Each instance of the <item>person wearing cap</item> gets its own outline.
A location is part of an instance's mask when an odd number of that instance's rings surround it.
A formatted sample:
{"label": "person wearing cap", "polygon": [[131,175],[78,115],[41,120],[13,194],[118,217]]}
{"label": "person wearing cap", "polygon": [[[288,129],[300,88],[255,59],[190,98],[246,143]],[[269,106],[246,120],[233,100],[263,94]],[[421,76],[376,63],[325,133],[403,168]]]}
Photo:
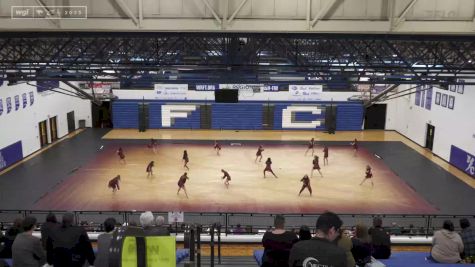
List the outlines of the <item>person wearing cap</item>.
{"label": "person wearing cap", "polygon": [[340,218],[334,213],[328,211],[320,215],[316,223],[316,227],[317,231],[315,237],[309,240],[301,241],[297,243],[292,247],[289,258],[289,267],[318,266],[322,266],[345,267],[347,266],[345,251],[334,243],[334,240],[338,237],[342,222]]}

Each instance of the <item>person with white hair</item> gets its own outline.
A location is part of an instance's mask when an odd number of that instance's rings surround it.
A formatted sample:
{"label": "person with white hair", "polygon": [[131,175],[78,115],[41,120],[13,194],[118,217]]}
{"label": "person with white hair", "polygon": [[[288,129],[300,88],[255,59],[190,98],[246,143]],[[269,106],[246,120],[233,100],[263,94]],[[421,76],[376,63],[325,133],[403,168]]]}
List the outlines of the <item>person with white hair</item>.
{"label": "person with white hair", "polygon": [[165,228],[153,225],[156,221],[157,222],[161,221],[163,225],[164,220],[163,216],[157,216],[157,220],[154,219],[154,214],[150,211],[146,211],[140,215],[140,222],[146,236],[158,236],[169,235],[169,231]]}

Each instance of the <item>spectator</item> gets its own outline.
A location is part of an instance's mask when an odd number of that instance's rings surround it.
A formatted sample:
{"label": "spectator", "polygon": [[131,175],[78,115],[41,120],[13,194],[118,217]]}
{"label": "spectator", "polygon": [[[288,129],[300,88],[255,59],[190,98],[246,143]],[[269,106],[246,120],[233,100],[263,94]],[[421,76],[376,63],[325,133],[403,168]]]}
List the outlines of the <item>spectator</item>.
{"label": "spectator", "polygon": [[356,227],[355,235],[352,239],[352,243],[353,247],[351,250],[357,266],[363,267],[367,264],[371,262],[372,249],[369,236],[367,227],[363,224],[358,224]]}
{"label": "spectator", "polygon": [[318,264],[322,266],[345,267],[347,266],[345,251],[332,242],[338,237],[342,222],[340,218],[334,213],[330,212],[326,212],[320,215],[316,223],[316,234],[314,238],[309,240],[299,242],[293,246],[290,253],[289,262],[289,266],[292,267],[312,266]]}
{"label": "spectator", "polygon": [[392,222],[391,225],[390,231],[391,235],[400,235],[402,234],[402,230],[400,226],[397,226],[399,225],[395,222]]}
{"label": "spectator", "polygon": [[109,250],[113,234],[116,224],[116,220],[113,218],[108,218],[104,221],[103,226],[104,224],[105,233],[102,234],[98,236],[97,243],[97,253],[96,258],[94,264],[95,267],[108,267],[109,265]]}
{"label": "spectator", "polygon": [[240,225],[242,224],[237,224],[235,228],[233,229],[233,233],[236,234],[242,234],[246,232],[246,230]]}
{"label": "spectator", "polygon": [[464,252],[464,246],[460,235],[454,232],[454,225],[450,220],[446,220],[443,224],[443,229],[435,232],[433,236],[431,253],[431,257],[436,261],[440,263],[456,263],[461,261],[460,253]]}
{"label": "spectator", "polygon": [[26,217],[23,221],[23,232],[17,235],[15,239],[12,247],[12,251],[13,267],[36,267],[44,265],[46,262],[46,255],[41,243],[40,239],[36,238],[32,234],[36,227],[36,217]]}
{"label": "spectator", "polygon": [[50,212],[47,216],[46,218],[46,222],[45,223],[41,225],[41,238],[42,244],[44,249],[46,249],[46,244],[51,231],[56,228],[59,227],[55,214]]}
{"label": "spectator", "polygon": [[463,257],[474,257],[475,255],[475,233],[470,226],[470,222],[466,218],[462,218],[460,221],[460,227],[462,228],[461,237],[463,242],[464,248]]}
{"label": "spectator", "polygon": [[310,230],[306,225],[302,225],[300,228],[299,233],[299,241],[308,240],[312,238]]}
{"label": "spectator", "polygon": [[12,226],[6,230],[5,234],[0,240],[0,244],[3,248],[4,249],[0,251],[0,258],[12,258],[12,246],[15,239],[18,234],[22,232],[22,227],[23,219],[21,218],[17,218]]}
{"label": "spectator", "polygon": [[69,267],[82,267],[85,263],[87,259],[89,265],[93,265],[95,257],[91,244],[86,231],[81,227],[73,225],[74,219],[74,215],[71,213],[64,213],[61,226],[52,230],[47,241],[47,260],[48,264],[58,267],[68,266]]}
{"label": "spectator", "polygon": [[335,240],[338,247],[342,248],[345,252],[346,255],[347,267],[355,267],[356,263],[355,264],[355,260],[351,251],[353,247],[351,238],[350,237],[350,231],[342,231],[342,229],[340,229],[340,233],[339,237]]}
{"label": "spectator", "polygon": [[165,224],[165,218],[162,216],[157,216],[155,219],[155,225],[157,229],[157,234],[161,236],[169,236],[170,234],[170,232],[168,228]]}
{"label": "spectator", "polygon": [[280,215],[276,215],[274,221],[274,225],[275,229],[273,231],[265,233],[262,239],[262,243],[264,247],[264,253],[262,259],[262,267],[287,267],[288,262],[289,258],[289,253],[292,247],[298,240],[297,235],[293,232],[288,231],[284,230],[285,220],[284,216]]}
{"label": "spectator", "polygon": [[371,243],[373,250],[372,256],[377,259],[388,259],[391,254],[391,248],[390,237],[389,233],[382,228],[382,219],[379,217],[375,217],[373,220],[373,227],[369,229],[369,234],[371,238]]}

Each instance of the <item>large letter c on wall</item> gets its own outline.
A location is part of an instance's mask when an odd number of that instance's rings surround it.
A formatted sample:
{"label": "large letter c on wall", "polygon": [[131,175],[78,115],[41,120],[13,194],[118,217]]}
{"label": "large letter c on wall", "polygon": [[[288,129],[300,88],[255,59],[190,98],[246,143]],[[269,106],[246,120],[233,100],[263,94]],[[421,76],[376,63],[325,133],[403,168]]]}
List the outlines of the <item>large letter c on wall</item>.
{"label": "large letter c on wall", "polygon": [[319,126],[321,126],[321,122],[317,120],[313,121],[297,121],[295,118],[295,114],[299,112],[310,112],[313,114],[317,115],[321,114],[321,109],[316,106],[289,106],[282,110],[282,128],[306,129],[313,129]]}

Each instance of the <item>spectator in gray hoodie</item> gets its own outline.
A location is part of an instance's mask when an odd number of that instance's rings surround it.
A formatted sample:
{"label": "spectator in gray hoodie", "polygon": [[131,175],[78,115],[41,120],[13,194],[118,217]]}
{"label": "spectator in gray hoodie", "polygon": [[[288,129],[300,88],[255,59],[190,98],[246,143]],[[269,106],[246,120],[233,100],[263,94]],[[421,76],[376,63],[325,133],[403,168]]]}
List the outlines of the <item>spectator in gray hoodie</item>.
{"label": "spectator in gray hoodie", "polygon": [[432,258],[436,261],[440,263],[457,263],[461,261],[460,253],[464,252],[464,246],[461,238],[459,234],[454,231],[454,225],[450,220],[446,220],[443,224],[443,229],[436,231],[433,236],[431,254]]}

